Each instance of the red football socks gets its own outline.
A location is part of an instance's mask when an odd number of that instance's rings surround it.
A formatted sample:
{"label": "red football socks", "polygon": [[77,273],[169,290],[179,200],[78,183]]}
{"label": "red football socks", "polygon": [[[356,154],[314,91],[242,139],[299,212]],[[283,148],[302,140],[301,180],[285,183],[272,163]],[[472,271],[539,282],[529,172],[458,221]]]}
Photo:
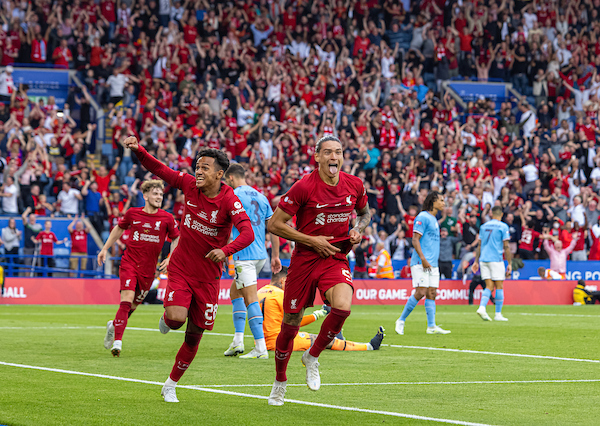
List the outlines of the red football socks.
{"label": "red football socks", "polygon": [[193,360],[197,352],[199,343],[203,333],[194,333],[186,332],[184,342],[181,347],[176,356],[176,360],[169,378],[177,383]]}
{"label": "red football socks", "polygon": [[121,340],[125,330],[127,323],[132,304],[131,302],[121,302],[118,310],[114,319],[113,324],[115,332],[115,340]]}
{"label": "red football socks", "polygon": [[318,357],[323,350],[324,350],[340,331],[346,319],[350,314],[352,312],[349,311],[332,308],[330,313],[328,314],[323,323],[319,333],[314,343],[308,353],[314,357]]}
{"label": "red football socks", "polygon": [[181,322],[172,320],[167,317],[166,312],[163,314],[163,318],[165,323],[170,329],[175,330],[176,330],[182,327],[185,323],[186,322]]}
{"label": "red football socks", "polygon": [[300,326],[294,326],[283,323],[281,329],[276,341],[275,361],[276,369],[276,380],[282,382],[287,380],[286,371],[290,356],[293,350],[293,345],[294,339],[300,328]]}

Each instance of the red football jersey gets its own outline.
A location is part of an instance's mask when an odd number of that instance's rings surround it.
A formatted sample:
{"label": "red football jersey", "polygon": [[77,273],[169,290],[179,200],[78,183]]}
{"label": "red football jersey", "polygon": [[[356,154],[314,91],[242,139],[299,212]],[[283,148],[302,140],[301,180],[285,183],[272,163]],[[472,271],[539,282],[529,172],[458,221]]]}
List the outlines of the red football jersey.
{"label": "red football jersey", "polygon": [[150,214],[143,211],[143,208],[130,208],[119,220],[118,226],[123,229],[130,231],[130,236],[122,261],[125,264],[134,265],[141,270],[141,274],[145,276],[153,276],[156,268],[158,257],[162,249],[167,236],[172,239],[179,237],[179,229],[172,215],[161,209],[156,214]]}
{"label": "red football jersey", "polygon": [[520,241],[519,248],[529,251],[533,251],[534,249],[533,244],[534,246],[534,240],[540,236],[538,232],[532,229],[523,227]]}
{"label": "red football jersey", "polygon": [[[175,271],[195,281],[208,283],[219,282],[221,275],[221,264],[213,262],[205,257],[212,249],[220,249],[228,256],[248,246],[254,239],[250,221],[240,201],[229,186],[222,184],[220,192],[215,198],[207,198],[196,186],[195,177],[186,173],[172,170],[147,153],[144,148],[140,147],[136,154],[144,167],[164,180],[171,186],[182,190],[185,196],[185,205],[181,222],[181,237],[177,247],[173,253],[169,265],[169,271]],[[240,230],[240,235],[232,243],[227,244],[233,224]],[[250,228],[250,233],[242,237],[242,228]]]}
{"label": "red football jersey", "polygon": [[[340,171],[339,183],[335,186],[327,185],[320,177],[318,170],[315,170],[297,182],[292,187],[281,199],[278,207],[286,213],[296,217],[298,231],[311,236],[331,236],[335,238],[339,238],[348,235],[350,219],[353,211],[363,209],[367,204],[368,199],[362,181],[357,177]],[[296,244],[299,252],[310,252],[317,255],[313,250],[301,244]]]}
{"label": "red football jersey", "polygon": [[72,247],[71,250],[72,253],[87,253],[87,233],[83,230],[79,231],[75,229],[71,234]]}
{"label": "red football jersey", "polygon": [[52,232],[40,231],[36,237],[37,240],[41,241],[41,247],[40,254],[44,255],[53,256],[53,247],[54,243],[58,241],[56,235]]}

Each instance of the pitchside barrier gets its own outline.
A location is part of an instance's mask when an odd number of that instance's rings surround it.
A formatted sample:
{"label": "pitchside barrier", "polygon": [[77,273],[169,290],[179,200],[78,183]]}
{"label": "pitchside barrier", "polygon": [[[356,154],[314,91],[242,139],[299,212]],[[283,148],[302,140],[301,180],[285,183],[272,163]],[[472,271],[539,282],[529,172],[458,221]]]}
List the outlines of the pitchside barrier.
{"label": "pitchside barrier", "polygon": [[[120,303],[119,288],[119,279],[100,279],[18,278],[9,278],[5,281],[0,304],[37,304],[60,305],[109,304],[116,305]],[[567,305],[573,303],[572,293],[577,281],[546,281],[508,280],[504,282],[505,294],[505,303],[509,305]],[[413,292],[411,280],[403,279],[399,280],[354,280],[354,288],[353,305],[404,305]],[[459,280],[447,280],[441,282],[436,303],[446,305],[459,305],[468,303],[469,287]],[[230,304],[230,293],[231,279],[222,280],[219,295],[219,304]],[[163,301],[167,280],[162,279],[157,289],[157,298]],[[597,290],[600,281],[591,281],[586,283],[589,290]],[[482,289],[477,289],[474,293],[475,302],[481,298]],[[260,279],[258,283],[259,288],[269,283],[269,280]],[[319,306],[322,302],[318,295],[314,305]]]}

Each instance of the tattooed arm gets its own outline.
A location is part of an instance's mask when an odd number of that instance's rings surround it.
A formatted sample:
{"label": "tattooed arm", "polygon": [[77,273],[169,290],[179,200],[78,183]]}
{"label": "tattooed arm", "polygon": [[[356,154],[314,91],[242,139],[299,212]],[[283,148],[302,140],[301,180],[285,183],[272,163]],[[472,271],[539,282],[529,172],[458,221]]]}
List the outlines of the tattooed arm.
{"label": "tattooed arm", "polygon": [[370,223],[371,219],[370,209],[368,203],[367,203],[363,209],[357,211],[357,222],[354,228],[349,233],[350,237],[350,241],[352,244],[356,244],[360,243],[364,231]]}

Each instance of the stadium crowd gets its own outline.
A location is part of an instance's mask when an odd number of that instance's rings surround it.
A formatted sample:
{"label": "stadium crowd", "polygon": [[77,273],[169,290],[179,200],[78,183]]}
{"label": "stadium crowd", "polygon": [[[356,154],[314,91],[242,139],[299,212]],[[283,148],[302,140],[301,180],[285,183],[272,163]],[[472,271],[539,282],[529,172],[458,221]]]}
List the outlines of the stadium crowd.
{"label": "stadium crowd", "polygon": [[[566,248],[577,234],[571,260],[600,259],[600,195],[600,155],[597,151],[600,77],[600,0],[516,1],[367,0],[293,1],[121,0],[75,1],[34,0],[1,2],[0,64],[6,67],[0,77],[0,146],[3,158],[2,214],[19,215],[28,207],[39,215],[87,216],[104,237],[128,207],[142,204],[139,183],[150,176],[122,143],[127,136],[135,134],[150,153],[173,169],[191,173],[196,152],[202,147],[219,148],[248,169],[248,182],[267,196],[274,206],[291,185],[312,170],[316,139],[331,134],[340,138],[344,147],[344,170],[364,179],[374,219],[362,244],[355,248],[356,273],[368,274],[368,260],[384,253],[396,261],[409,258],[413,221],[430,189],[445,192],[447,207],[439,219],[446,262],[462,257],[477,245],[479,226],[490,218],[491,207],[501,205],[511,232],[511,250],[523,259],[548,258],[542,242],[553,235]],[[11,72],[13,64],[44,63],[77,70],[85,88],[72,90],[62,112],[51,99],[35,103],[28,100],[27,86],[13,86]],[[461,106],[441,84],[456,77],[473,80],[511,82],[522,97],[495,100],[480,98]],[[89,120],[92,97],[109,113],[113,150],[97,169],[86,158],[97,125]],[[179,220],[183,210],[183,195],[167,186],[164,206]],[[79,124],[69,113],[81,109]],[[292,248],[282,241],[282,258]]]}

